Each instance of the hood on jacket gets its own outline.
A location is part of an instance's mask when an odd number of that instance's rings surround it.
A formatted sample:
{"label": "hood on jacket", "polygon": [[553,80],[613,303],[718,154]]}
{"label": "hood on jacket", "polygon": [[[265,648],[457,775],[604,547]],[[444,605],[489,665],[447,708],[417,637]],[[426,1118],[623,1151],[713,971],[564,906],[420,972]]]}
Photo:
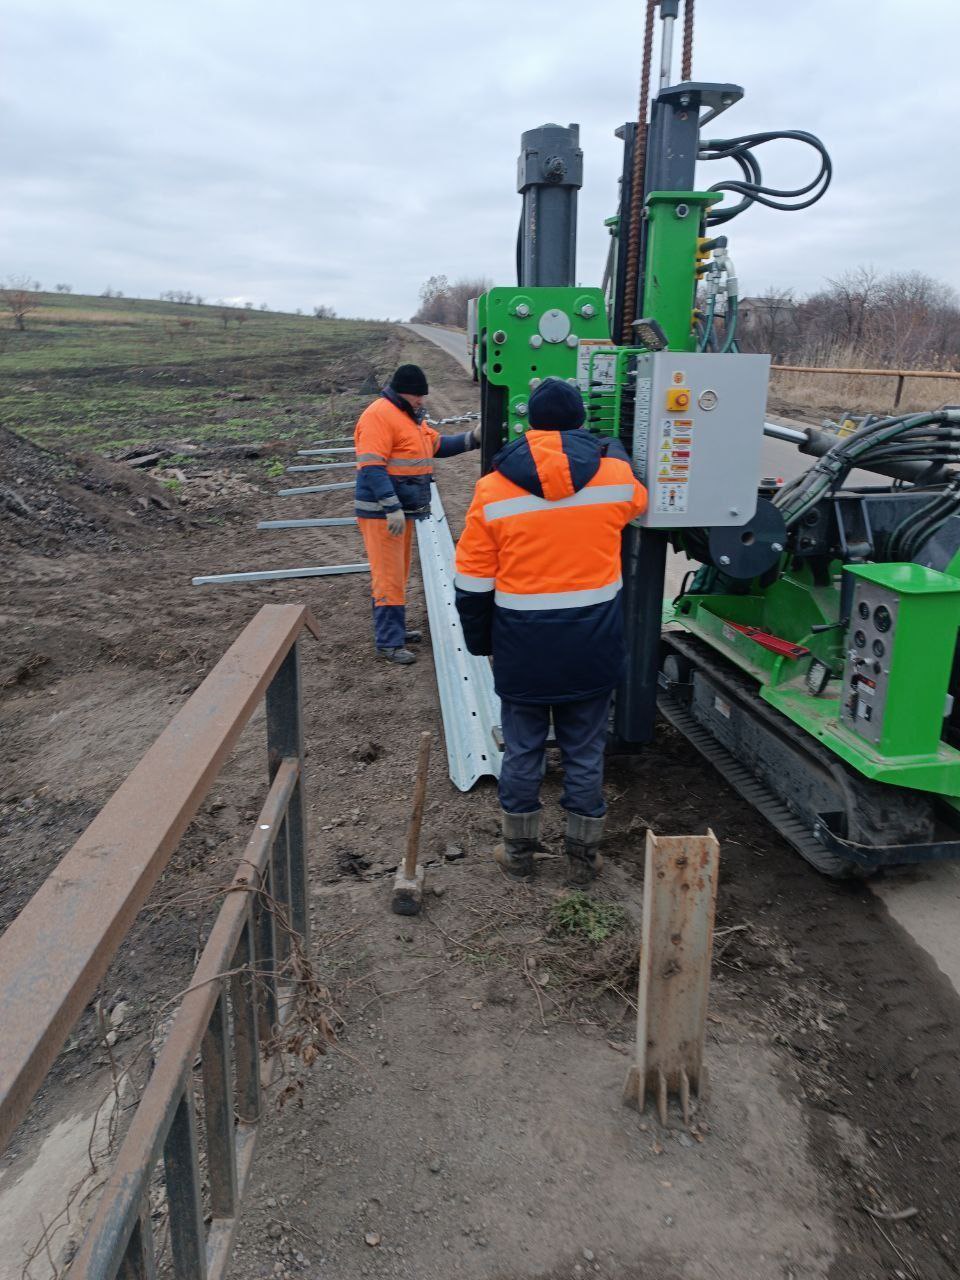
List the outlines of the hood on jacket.
{"label": "hood on jacket", "polygon": [[382,397],[412,418],[415,423],[420,424],[426,416],[426,412],[424,408],[416,409],[389,384],[380,391]]}
{"label": "hood on jacket", "polygon": [[619,447],[610,449],[616,443],[595,436],[583,429],[565,430],[530,430],[522,437],[500,450],[493,460],[494,468],[515,484],[536,496],[556,500],[568,497],[586,486],[597,473],[602,459],[610,451],[620,455]]}

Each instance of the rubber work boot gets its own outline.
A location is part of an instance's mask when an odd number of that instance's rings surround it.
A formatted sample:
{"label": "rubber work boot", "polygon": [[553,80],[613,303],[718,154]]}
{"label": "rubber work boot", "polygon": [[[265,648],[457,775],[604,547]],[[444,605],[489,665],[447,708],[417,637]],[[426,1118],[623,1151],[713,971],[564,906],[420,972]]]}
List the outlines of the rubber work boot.
{"label": "rubber work boot", "polygon": [[565,850],[568,860],[568,881],[573,884],[583,885],[592,882],[601,871],[603,860],[598,850],[603,836],[605,817],[590,817],[568,812],[565,836]]}
{"label": "rubber work boot", "polygon": [[502,842],[496,845],[493,852],[494,859],[509,876],[516,879],[526,879],[534,873],[533,853],[539,849],[540,810],[522,814],[513,814],[501,810]]}
{"label": "rubber work boot", "polygon": [[412,629],[405,632],[404,640],[405,644],[418,643],[422,642],[423,634],[421,630]]}
{"label": "rubber work boot", "polygon": [[377,653],[388,661],[398,665],[410,665],[416,662],[416,656],[404,647],[396,647],[394,648],[377,648]]}

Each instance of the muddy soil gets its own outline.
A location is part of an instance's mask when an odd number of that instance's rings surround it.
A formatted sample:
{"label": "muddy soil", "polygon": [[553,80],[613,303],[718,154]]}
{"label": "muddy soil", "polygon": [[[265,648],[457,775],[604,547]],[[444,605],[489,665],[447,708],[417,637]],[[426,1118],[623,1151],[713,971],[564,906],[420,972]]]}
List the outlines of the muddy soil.
{"label": "muddy soil", "polygon": [[[349,513],[349,492],[281,500],[254,460],[206,455],[198,465],[238,481],[196,512],[177,494],[119,464],[69,463],[31,540],[27,515],[4,512],[3,658],[0,685],[0,927],[8,923],[261,603],[305,600],[319,617],[323,638],[304,652],[312,897],[317,968],[341,1022],[339,1042],[267,1120],[239,1235],[233,1275],[475,1277],[479,1280],[600,1274],[649,1280],[953,1277],[959,1270],[960,1020],[956,997],[862,887],[839,887],[818,877],[665,725],[643,757],[610,762],[610,863],[599,896],[626,909],[624,928],[595,952],[551,933],[551,908],[562,891],[562,860],[548,856],[532,888],[506,883],[489,860],[498,809],[491,785],[463,797],[448,783],[428,644],[416,668],[396,670],[372,656],[366,579],[199,590],[188,581],[196,573],[360,559],[360,536],[351,528],[258,534],[256,518]],[[619,1104],[631,1040],[644,832],[694,833],[710,826],[723,842],[717,949],[708,1049],[713,1091],[688,1132],[675,1116],[667,1129]],[[122,1063],[141,1056],[167,1002],[183,987],[264,792],[263,720],[256,718],[177,853],[100,991],[104,1012],[125,1006],[113,1052]],[[390,875],[404,837],[418,733],[435,735],[424,843],[430,887],[425,914],[409,922],[389,913]],[[104,1070],[109,1062],[92,1009],[77,1029],[11,1152],[24,1158],[37,1146],[51,1102]],[[415,359],[430,370],[435,416],[475,408],[475,388],[451,359],[398,330],[383,360]],[[476,454],[438,464],[446,508],[457,528],[476,475]],[[558,773],[552,766],[545,787],[547,850],[559,852]],[[426,624],[420,582],[413,581],[410,619]]]}

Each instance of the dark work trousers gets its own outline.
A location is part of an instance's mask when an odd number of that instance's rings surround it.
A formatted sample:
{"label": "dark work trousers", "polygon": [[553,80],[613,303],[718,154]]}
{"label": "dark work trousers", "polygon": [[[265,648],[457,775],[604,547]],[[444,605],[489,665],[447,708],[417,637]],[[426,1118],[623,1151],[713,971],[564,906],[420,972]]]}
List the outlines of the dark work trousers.
{"label": "dark work trousers", "polygon": [[499,796],[502,808],[509,813],[529,813],[540,808],[539,793],[543,774],[545,749],[552,711],[556,740],[561,753],[565,781],[560,803],[564,809],[583,816],[598,817],[606,813],[603,791],[603,764],[612,696],[611,691],[595,698],[553,704],[524,704],[501,700],[504,751],[499,782]]}

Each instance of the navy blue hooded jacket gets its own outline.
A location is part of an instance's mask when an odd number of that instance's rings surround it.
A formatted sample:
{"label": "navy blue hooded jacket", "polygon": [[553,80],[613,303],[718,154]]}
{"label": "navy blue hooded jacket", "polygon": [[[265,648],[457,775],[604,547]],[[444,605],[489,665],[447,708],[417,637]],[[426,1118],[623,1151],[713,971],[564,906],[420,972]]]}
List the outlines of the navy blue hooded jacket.
{"label": "navy blue hooded jacket", "polygon": [[492,655],[495,687],[502,699],[529,704],[555,703],[593,698],[613,689],[619,680],[624,659],[620,560],[622,528],[646,508],[646,491],[636,479],[621,445],[580,430],[531,430],[496,454],[493,470],[478,482],[458,547],[456,561],[456,602],[469,652]]}

